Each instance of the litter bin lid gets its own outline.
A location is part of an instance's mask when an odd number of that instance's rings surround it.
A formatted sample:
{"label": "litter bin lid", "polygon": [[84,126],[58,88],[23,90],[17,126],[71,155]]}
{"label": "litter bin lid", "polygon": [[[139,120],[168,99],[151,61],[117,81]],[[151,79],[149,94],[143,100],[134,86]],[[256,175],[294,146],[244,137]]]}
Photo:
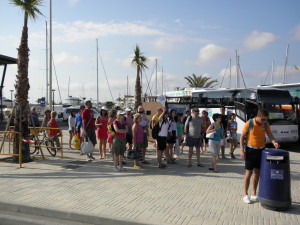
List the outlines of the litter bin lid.
{"label": "litter bin lid", "polygon": [[278,156],[288,156],[289,154],[289,152],[285,150],[279,149],[265,149],[263,152],[263,154],[267,155]]}

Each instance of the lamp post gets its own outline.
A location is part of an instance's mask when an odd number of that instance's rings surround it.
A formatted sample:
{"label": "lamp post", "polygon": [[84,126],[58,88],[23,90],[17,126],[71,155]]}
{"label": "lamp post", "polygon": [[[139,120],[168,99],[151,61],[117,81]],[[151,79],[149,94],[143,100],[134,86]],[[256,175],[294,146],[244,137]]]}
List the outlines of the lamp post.
{"label": "lamp post", "polygon": [[12,102],[13,96],[13,91],[15,90],[10,90],[11,94],[11,109],[13,106],[13,100]]}
{"label": "lamp post", "polygon": [[53,97],[52,111],[54,111],[54,95],[55,89],[52,89]]}

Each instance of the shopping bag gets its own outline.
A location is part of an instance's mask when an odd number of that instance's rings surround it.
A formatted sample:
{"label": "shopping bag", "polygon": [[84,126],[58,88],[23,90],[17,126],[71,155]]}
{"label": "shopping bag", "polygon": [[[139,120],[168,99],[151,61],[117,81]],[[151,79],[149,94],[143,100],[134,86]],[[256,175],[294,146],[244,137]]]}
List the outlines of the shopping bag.
{"label": "shopping bag", "polygon": [[83,154],[91,153],[94,152],[94,147],[93,143],[88,139],[90,138],[84,138],[84,140],[82,144],[81,145],[81,150]]}
{"label": "shopping bag", "polygon": [[76,150],[79,150],[80,148],[80,141],[77,135],[75,134],[73,137],[73,145]]}

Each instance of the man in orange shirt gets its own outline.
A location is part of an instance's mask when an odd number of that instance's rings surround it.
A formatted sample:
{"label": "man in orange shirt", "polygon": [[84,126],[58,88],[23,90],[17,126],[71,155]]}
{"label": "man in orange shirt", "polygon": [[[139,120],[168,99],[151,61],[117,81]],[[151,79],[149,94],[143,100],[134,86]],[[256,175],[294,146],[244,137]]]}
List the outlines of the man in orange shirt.
{"label": "man in orange shirt", "polygon": [[[259,180],[260,172],[260,168],[262,152],[265,148],[266,141],[265,138],[265,134],[267,134],[270,140],[275,148],[279,148],[279,145],[274,138],[271,132],[270,127],[267,121],[268,119],[268,112],[262,109],[257,112],[257,116],[251,120],[247,121],[243,129],[240,139],[241,152],[240,153],[242,159],[245,159],[245,168],[246,170],[244,178],[244,194],[243,201],[248,204],[252,202],[250,200],[257,201],[257,196],[256,192]],[[252,184],[252,188],[251,197],[249,198],[248,194],[248,190],[252,174],[254,173]],[[244,143],[246,136],[247,138],[246,142],[244,147]]]}

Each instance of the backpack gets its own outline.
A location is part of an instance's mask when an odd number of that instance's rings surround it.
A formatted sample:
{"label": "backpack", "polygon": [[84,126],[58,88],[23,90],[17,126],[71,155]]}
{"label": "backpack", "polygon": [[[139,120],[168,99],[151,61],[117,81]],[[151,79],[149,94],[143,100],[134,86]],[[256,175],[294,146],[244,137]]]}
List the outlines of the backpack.
{"label": "backpack", "polygon": [[187,130],[186,132],[188,135],[189,131],[189,123],[191,122],[192,118],[192,116],[189,116],[187,119]]}
{"label": "backpack", "polygon": [[[248,133],[253,129],[254,125],[253,119],[249,119],[250,125],[248,131]],[[264,126],[265,132],[267,129],[267,124],[265,121]]]}
{"label": "backpack", "polygon": [[152,133],[150,134],[152,134],[152,138],[155,139],[157,139],[159,135],[158,135],[161,129],[160,125],[159,127],[159,123],[158,121],[152,129]]}
{"label": "backpack", "polygon": [[109,125],[108,126],[108,131],[113,137],[115,134],[115,130],[113,124]]}

